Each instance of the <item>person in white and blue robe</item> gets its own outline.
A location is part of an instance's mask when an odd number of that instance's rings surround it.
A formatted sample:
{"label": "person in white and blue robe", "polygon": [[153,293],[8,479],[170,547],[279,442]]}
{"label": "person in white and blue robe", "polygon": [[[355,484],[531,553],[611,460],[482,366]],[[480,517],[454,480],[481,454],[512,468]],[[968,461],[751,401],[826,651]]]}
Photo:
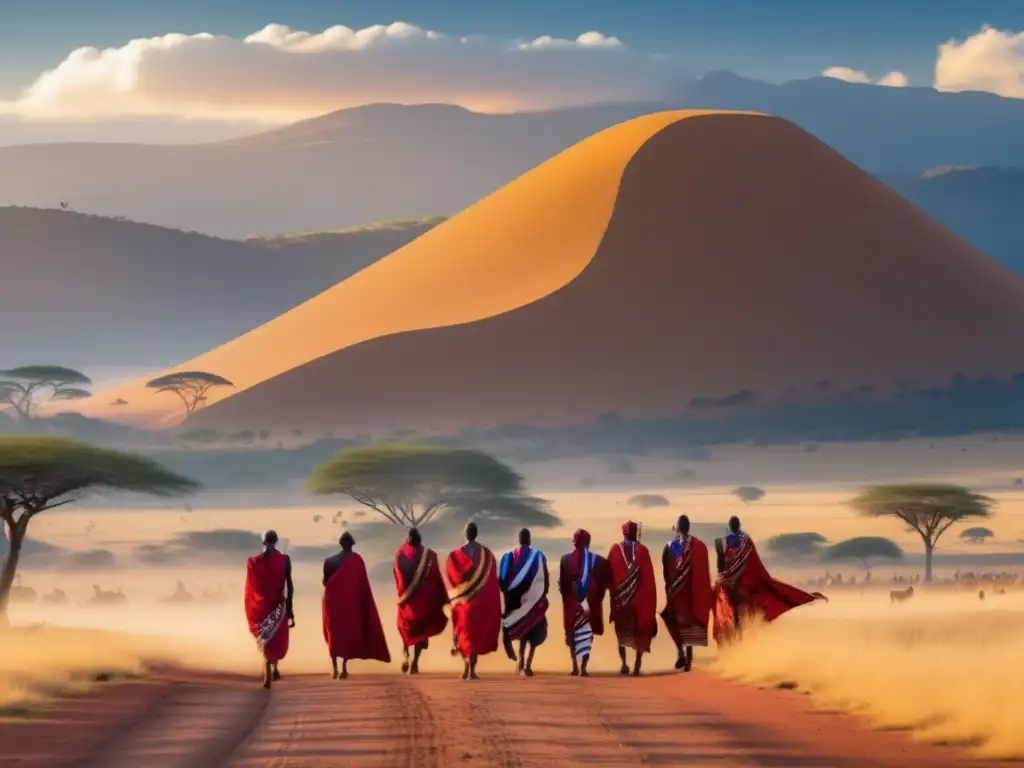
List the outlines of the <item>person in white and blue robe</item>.
{"label": "person in white and blue robe", "polygon": [[[549,579],[547,562],[543,553],[531,547],[531,534],[527,528],[519,532],[520,547],[502,557],[499,569],[499,582],[504,600],[504,608],[502,621],[504,646],[509,658],[517,661],[517,673],[533,676],[532,665],[536,648],[546,640]],[[518,657],[513,645],[518,640]]]}

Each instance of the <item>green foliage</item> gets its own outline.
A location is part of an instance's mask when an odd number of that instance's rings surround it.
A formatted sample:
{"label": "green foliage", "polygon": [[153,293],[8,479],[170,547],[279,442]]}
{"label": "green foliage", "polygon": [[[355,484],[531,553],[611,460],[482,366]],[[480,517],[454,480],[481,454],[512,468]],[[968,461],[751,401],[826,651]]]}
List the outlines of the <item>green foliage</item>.
{"label": "green foliage", "polygon": [[416,526],[429,522],[442,513],[468,518],[476,517],[513,518],[537,526],[553,526],[559,519],[548,511],[546,502],[526,494],[522,477],[500,461],[480,451],[416,445],[385,444],[360,447],[344,450],[314,470],[308,481],[309,490],[317,494],[344,494],[375,511],[394,524]]}
{"label": "green foliage", "polygon": [[222,436],[217,430],[201,428],[197,429],[183,430],[177,434],[177,439],[185,443],[204,444],[208,445],[219,442]]}
{"label": "green foliage", "polygon": [[844,540],[830,547],[825,551],[823,559],[828,562],[852,559],[861,560],[867,568],[870,559],[879,559],[898,560],[903,558],[903,550],[893,541],[885,537],[864,536]]}
{"label": "green foliage", "polygon": [[31,519],[43,511],[72,502],[88,492],[100,490],[119,490],[167,496],[190,492],[197,486],[193,481],[172,472],[150,459],[57,437],[0,436],[0,517],[9,534],[10,548],[0,573],[0,617],[6,623],[6,611],[21,551]]}
{"label": "green foliage", "polygon": [[51,389],[50,400],[72,400],[90,397],[92,393],[81,387],[93,384],[90,378],[76,370],[56,365],[31,365],[0,371],[0,402],[10,404],[21,419],[31,419],[36,406],[35,399],[42,390]]}
{"label": "green foliage", "polygon": [[987,496],[977,494],[962,486],[943,484],[922,483],[874,485],[863,491],[849,503],[862,515],[874,517],[892,517],[898,519],[920,535],[924,543],[926,558],[926,581],[930,581],[932,576],[932,555],[936,543],[943,533],[953,525],[966,519],[987,518],[992,515],[995,501]]}
{"label": "green foliage", "polygon": [[427,230],[444,222],[448,218],[444,216],[431,216],[420,218],[386,220],[358,226],[334,230],[315,231],[287,234],[249,236],[246,241],[272,247],[288,246],[297,243],[343,241],[351,236],[381,232],[397,232]]}
{"label": "green foliage", "polygon": [[733,489],[731,493],[745,503],[759,501],[767,494],[764,490],[758,487],[750,486],[740,486]]}
{"label": "green foliage", "polygon": [[149,388],[154,389],[159,393],[173,393],[181,399],[186,410],[186,418],[205,402],[208,391],[216,387],[234,387],[233,383],[225,378],[213,373],[201,371],[181,371],[154,378],[145,385]]}
{"label": "green foliage", "polygon": [[798,532],[778,535],[768,540],[765,547],[774,555],[793,557],[805,557],[816,554],[827,541],[826,537],[816,532]]}
{"label": "green foliage", "polygon": [[80,372],[69,368],[53,365],[31,365],[0,371],[0,375],[7,379],[11,379],[26,382],[40,381],[62,387],[73,384],[92,385],[92,380]]}
{"label": "green foliage", "polygon": [[0,496],[14,502],[15,506],[33,514],[72,500],[89,490],[118,490],[168,496],[190,492],[197,486],[194,482],[168,470],[149,458],[93,446],[64,438],[29,436],[0,436]]}
{"label": "green foliage", "polygon": [[972,543],[982,543],[985,539],[993,537],[995,534],[991,529],[984,527],[973,527],[963,530],[959,535],[960,538]]}

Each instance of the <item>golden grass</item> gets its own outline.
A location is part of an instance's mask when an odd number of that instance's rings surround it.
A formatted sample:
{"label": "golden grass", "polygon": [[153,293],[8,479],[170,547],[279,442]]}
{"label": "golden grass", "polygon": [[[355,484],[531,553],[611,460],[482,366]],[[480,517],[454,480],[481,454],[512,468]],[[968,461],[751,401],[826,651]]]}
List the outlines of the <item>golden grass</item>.
{"label": "golden grass", "polygon": [[0,631],[0,712],[0,716],[24,714],[41,701],[53,696],[84,691],[94,684],[99,674],[110,679],[143,673],[147,662],[166,661],[171,658],[152,641],[119,634],[89,630],[36,626]]}
{"label": "golden grass", "polygon": [[877,727],[912,730],[914,737],[929,742],[970,746],[979,756],[1002,758],[1024,757],[1024,598],[1024,593],[991,596],[982,603],[975,593],[949,595],[924,592],[911,603],[891,606],[885,593],[879,592],[863,597],[841,597],[830,604],[800,609],[770,626],[757,627],[740,644],[720,652],[710,667],[726,679],[763,686],[795,683],[810,694],[817,705],[863,716]]}

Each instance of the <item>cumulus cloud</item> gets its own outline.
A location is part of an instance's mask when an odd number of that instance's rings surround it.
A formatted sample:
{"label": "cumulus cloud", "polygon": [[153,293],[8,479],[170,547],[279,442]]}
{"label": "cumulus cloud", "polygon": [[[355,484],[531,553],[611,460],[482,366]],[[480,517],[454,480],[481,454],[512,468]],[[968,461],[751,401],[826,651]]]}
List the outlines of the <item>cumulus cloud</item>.
{"label": "cumulus cloud", "polygon": [[852,83],[865,84],[872,84],[891,87],[906,87],[909,83],[908,77],[899,71],[888,72],[876,81],[866,72],[843,66],[833,66],[821,72],[823,76]]}
{"label": "cumulus cloud", "polygon": [[908,77],[904,74],[898,71],[891,71],[880,78],[877,84],[881,86],[896,87],[906,87],[909,83]]}
{"label": "cumulus cloud", "polygon": [[962,41],[951,40],[939,46],[935,72],[935,89],[946,91],[986,91],[1007,97],[1024,98],[1024,32],[1001,31],[986,25],[981,30]]}
{"label": "cumulus cloud", "polygon": [[32,119],[95,119],[161,117],[195,119],[289,121],[367,102],[452,103],[484,111],[507,111],[650,98],[662,93],[664,63],[633,53],[617,38],[592,30],[570,40],[544,36],[528,41],[473,37],[455,38],[403,22],[357,29],[339,25],[314,33],[274,23],[241,39],[212,33],[176,34],[136,39],[114,48],[81,47],[26,86],[18,98],[0,105],[0,112]]}

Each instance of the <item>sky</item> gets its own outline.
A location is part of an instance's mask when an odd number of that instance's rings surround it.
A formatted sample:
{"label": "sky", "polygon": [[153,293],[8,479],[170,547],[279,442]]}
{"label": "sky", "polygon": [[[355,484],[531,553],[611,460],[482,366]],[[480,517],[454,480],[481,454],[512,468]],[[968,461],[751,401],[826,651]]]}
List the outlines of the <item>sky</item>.
{"label": "sky", "polygon": [[58,127],[72,138],[118,138],[122,132],[153,133],[188,140],[212,127],[231,133],[254,124],[278,124],[361,103],[443,101],[494,112],[656,96],[669,90],[674,79],[723,69],[760,80],[779,82],[822,75],[885,85],[985,90],[1024,99],[1024,3],[1020,0],[624,0],[399,0],[165,0],[146,4],[131,0],[0,0],[0,143],[11,143],[11,136]]}

